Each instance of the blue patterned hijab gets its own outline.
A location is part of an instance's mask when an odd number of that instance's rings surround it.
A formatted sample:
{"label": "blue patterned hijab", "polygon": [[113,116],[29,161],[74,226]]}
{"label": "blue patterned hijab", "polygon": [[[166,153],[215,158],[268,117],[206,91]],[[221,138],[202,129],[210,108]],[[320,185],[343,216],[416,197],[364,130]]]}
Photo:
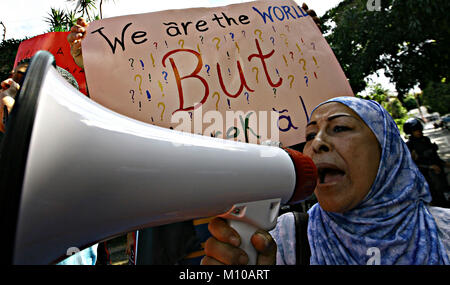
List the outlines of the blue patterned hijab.
{"label": "blue patterned hijab", "polygon": [[329,102],[339,102],[354,110],[372,131],[375,135],[382,149],[381,158],[377,175],[373,184],[366,197],[354,208],[342,214],[328,212],[322,209],[319,204],[314,205],[309,212],[308,237],[311,249],[311,264],[380,264],[384,265],[397,264],[449,264],[449,259],[442,243],[438,237],[436,223],[426,207],[427,203],[431,202],[431,197],[428,186],[423,176],[415,165],[394,121],[386,110],[375,101],[361,99],[354,97],[338,97],[327,101],[316,107]]}

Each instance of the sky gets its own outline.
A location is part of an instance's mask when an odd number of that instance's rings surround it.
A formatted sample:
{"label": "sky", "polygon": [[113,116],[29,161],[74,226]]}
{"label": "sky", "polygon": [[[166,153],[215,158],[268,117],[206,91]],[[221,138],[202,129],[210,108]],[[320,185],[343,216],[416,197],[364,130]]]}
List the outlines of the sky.
{"label": "sky", "polygon": [[[0,19],[6,27],[6,39],[22,39],[26,37],[32,37],[47,32],[49,28],[49,24],[44,21],[50,12],[51,8],[55,8],[67,10],[73,10],[75,7],[74,1],[60,0],[0,0],[2,9],[0,9]],[[249,2],[249,0],[151,0],[104,0],[103,9],[103,18],[125,15],[143,13],[173,9],[179,9],[197,7],[212,7],[244,2]],[[328,10],[338,5],[343,0],[307,0],[309,1],[296,0],[300,5],[305,1],[310,8],[315,10],[319,17],[323,15]],[[384,75],[384,72],[380,71],[380,77],[375,75],[368,77],[372,80],[371,84],[376,83],[381,83],[383,87],[395,93],[395,88]],[[0,33],[3,35],[2,27],[0,25]]]}
{"label": "sky", "polygon": [[[74,10],[75,6],[74,1],[60,0],[16,0],[12,1],[4,0],[0,0],[0,3],[4,4],[0,10],[0,20],[6,25],[6,39],[14,38],[19,39],[35,36],[44,33],[49,29],[49,25],[45,22],[44,18],[48,16],[51,8],[66,9]],[[132,14],[143,13],[173,9],[179,9],[197,7],[212,7],[244,2],[249,2],[249,0],[166,0],[158,1],[140,0],[104,0],[103,9],[103,18]],[[320,16],[324,14],[327,10],[336,6],[341,0],[310,0],[306,1],[316,12]],[[299,4],[304,3],[299,0]]]}

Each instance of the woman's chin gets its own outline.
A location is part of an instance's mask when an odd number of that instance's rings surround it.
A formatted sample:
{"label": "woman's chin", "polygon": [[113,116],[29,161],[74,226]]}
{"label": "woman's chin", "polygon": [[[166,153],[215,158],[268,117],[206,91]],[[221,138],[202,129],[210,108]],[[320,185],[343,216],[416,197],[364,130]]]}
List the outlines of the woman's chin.
{"label": "woman's chin", "polygon": [[329,201],[326,202],[328,203],[321,203],[319,200],[319,204],[324,211],[328,212],[339,213],[341,214],[345,212],[346,210],[341,205],[337,204],[329,203]]}
{"label": "woman's chin", "polygon": [[340,183],[336,181],[332,181],[334,182],[322,183],[317,185],[315,190],[315,194],[318,201],[322,209],[328,212],[342,213],[350,209],[350,204],[345,197],[347,193],[343,193],[341,189],[345,189],[350,190],[346,187],[341,187]]}

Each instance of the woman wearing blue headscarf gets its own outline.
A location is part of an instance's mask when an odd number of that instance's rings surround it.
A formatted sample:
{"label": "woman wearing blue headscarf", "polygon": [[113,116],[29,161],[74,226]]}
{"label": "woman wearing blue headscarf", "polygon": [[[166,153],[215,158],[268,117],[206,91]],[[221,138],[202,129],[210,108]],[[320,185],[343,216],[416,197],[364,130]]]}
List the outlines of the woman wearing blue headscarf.
{"label": "woman wearing blue headscarf", "polygon": [[[426,181],[412,160],[408,148],[401,138],[397,126],[387,111],[376,102],[352,97],[338,97],[324,102],[314,109],[306,128],[306,141],[304,153],[312,158],[318,169],[319,179],[315,192],[318,202],[308,211],[307,237],[311,253],[310,264],[381,264],[385,265],[398,264],[450,264],[448,252],[450,252],[450,209],[430,207],[431,196]],[[261,231],[252,241],[262,257],[257,261],[267,263],[274,262],[276,257],[276,264],[296,264],[296,247],[305,245],[297,244],[295,220],[291,212],[279,217],[277,227],[270,233],[278,246],[276,250],[270,237]],[[245,254],[238,248],[232,246],[232,237],[238,238],[237,233],[217,219],[211,222],[210,231],[214,237],[209,240],[204,251],[208,252],[202,264],[227,263],[245,263]]]}

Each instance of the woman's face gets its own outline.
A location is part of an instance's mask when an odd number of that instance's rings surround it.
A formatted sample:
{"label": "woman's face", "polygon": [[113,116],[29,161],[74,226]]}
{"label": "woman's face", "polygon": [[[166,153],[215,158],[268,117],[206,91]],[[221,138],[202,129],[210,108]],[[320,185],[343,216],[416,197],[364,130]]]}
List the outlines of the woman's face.
{"label": "woman's face", "polygon": [[322,208],[327,211],[341,213],[348,211],[358,205],[365,197],[374,181],[377,174],[381,153],[379,144],[374,134],[356,113],[345,105],[335,102],[331,102],[318,107],[314,112],[306,129],[306,144],[303,152],[311,157],[318,169],[319,179],[315,190],[315,194]]}

